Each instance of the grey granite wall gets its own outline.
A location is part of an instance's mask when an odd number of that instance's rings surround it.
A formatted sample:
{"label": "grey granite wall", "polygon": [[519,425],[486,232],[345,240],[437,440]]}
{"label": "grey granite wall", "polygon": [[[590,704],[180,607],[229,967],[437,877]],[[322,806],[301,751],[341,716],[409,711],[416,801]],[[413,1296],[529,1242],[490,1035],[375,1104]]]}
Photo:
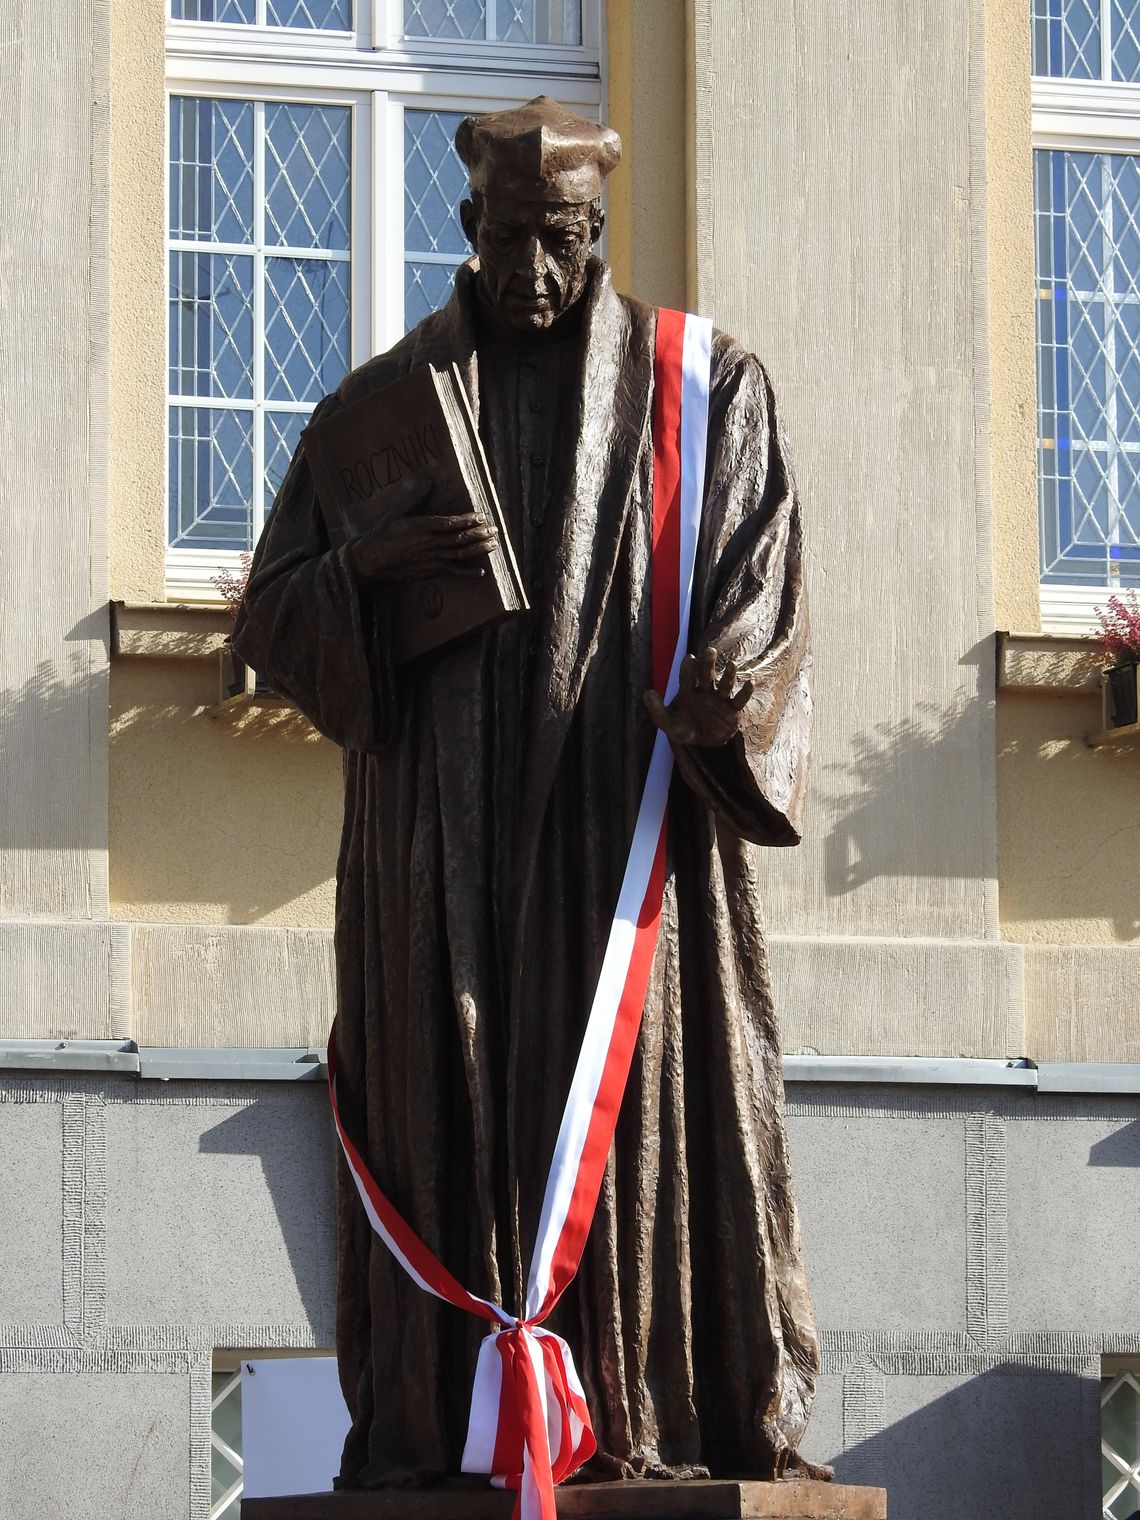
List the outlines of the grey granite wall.
{"label": "grey granite wall", "polygon": [[[887,1485],[892,1520],[1093,1520],[1099,1513],[1099,1371],[1101,1354],[1140,1354],[1140,1223],[1135,1204],[1140,1152],[1140,1098],[1049,1097],[1012,1089],[792,1084],[788,1121],[812,1285],[826,1362],[807,1452],[836,1462],[843,1480]],[[0,1238],[0,1515],[205,1520],[209,1506],[210,1367],[214,1348],[318,1348],[332,1345],[334,1302],[333,1139],[321,1084],[152,1082],[123,1077],[56,1079],[30,1074],[0,1081],[0,1169],[9,1223]]]}

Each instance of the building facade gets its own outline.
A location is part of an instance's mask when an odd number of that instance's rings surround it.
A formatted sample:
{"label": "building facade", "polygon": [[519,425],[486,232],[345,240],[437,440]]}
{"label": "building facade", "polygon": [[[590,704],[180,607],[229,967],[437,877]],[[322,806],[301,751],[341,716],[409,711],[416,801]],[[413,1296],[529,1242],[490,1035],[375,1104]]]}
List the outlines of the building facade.
{"label": "building facade", "polygon": [[253,538],[312,402],[441,299],[465,248],[451,212],[462,184],[448,141],[459,117],[547,93],[618,128],[626,155],[609,184],[607,250],[619,289],[704,313],[758,352],[773,376],[805,503],[818,680],[813,799],[803,846],[763,857],[796,1180],[825,1365],[807,1453],[888,1491],[894,1518],[1130,1516],[1140,1505],[1140,855],[1135,822],[1140,750],[1095,741],[1102,726],[1092,607],[1140,579],[1140,324],[1140,5],[1126,0],[880,0],[844,7],[813,0],[172,0],[58,0],[52,8],[5,5],[12,92],[0,161],[4,195],[3,688],[0,877],[0,1158],[11,1227],[0,1234],[0,1513],[233,1517],[240,1485],[240,1409],[232,1372],[242,1351],[327,1351],[334,1335],[333,1140],[319,1061],[332,1010],[331,919],[341,799],[339,752],[271,699],[221,700],[226,613],[212,580]]}

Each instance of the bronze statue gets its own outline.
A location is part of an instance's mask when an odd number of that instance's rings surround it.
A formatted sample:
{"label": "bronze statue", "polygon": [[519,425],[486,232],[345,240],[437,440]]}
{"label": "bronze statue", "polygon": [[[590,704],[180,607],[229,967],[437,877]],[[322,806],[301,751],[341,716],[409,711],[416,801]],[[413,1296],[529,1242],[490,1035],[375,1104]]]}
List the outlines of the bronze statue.
{"label": "bronze statue", "polygon": [[[779,1044],[763,934],[756,848],[799,841],[809,747],[811,672],[798,507],[773,393],[760,363],[724,334],[714,334],[704,517],[682,691],[668,710],[649,689],[650,417],[656,311],[612,290],[608,268],[590,253],[602,229],[601,184],[621,154],[617,136],[540,98],[518,110],[465,120],[456,138],[472,187],[459,215],[477,256],[458,270],[451,300],[390,350],[352,372],[317,411],[323,415],[428,362],[461,367],[533,610],[416,664],[392,662],[387,590],[396,579],[478,571],[491,534],[468,515],[439,510],[411,483],[404,506],[347,547],[331,551],[303,454],[298,452],[264,531],[233,641],[239,653],[344,750],[345,810],[335,917],[342,1108],[349,1131],[408,1222],[470,1290],[518,1307],[561,1108],[580,1045],[657,724],[675,748],[664,908],[641,1034],[582,1268],[549,1324],[574,1344],[600,1448],[592,1469],[601,1476],[823,1474],[798,1457],[819,1363],[786,1153]],[[373,1235],[341,1164],[337,1352],[352,1423],[340,1483],[367,1489],[458,1474],[481,1324],[420,1292]]]}

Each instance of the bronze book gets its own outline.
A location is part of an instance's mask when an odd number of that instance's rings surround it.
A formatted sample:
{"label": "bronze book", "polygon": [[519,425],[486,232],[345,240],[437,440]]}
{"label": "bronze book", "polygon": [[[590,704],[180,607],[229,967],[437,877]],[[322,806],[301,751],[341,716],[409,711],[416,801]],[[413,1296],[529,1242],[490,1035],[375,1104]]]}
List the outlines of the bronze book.
{"label": "bronze book", "polygon": [[395,659],[402,663],[446,646],[475,631],[527,610],[529,605],[462,380],[455,365],[444,371],[427,364],[376,392],[350,404],[306,429],[302,436],[329,536],[334,547],[354,540],[391,506],[393,488],[409,475],[431,478],[436,487],[420,511],[436,516],[473,512],[497,529],[498,539],[483,563],[487,572],[481,577],[450,575],[434,579],[408,579],[392,584]]}

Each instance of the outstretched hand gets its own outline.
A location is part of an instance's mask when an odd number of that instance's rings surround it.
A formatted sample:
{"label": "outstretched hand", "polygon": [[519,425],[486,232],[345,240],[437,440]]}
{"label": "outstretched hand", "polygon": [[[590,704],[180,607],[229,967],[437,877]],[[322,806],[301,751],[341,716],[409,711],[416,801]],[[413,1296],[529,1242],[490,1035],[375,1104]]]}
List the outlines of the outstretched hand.
{"label": "outstretched hand", "polygon": [[493,547],[497,536],[495,529],[471,512],[449,515],[421,515],[416,511],[432,493],[432,482],[424,477],[409,476],[391,491],[393,500],[382,516],[353,542],[350,553],[356,573],[365,581],[399,578],[433,578],[446,575],[483,576],[482,562]]}
{"label": "outstretched hand", "polygon": [[667,708],[656,691],[647,690],[642,698],[654,723],[673,744],[718,747],[728,743],[741,730],[743,709],[753,694],[753,683],[746,679],[737,687],[737,667],[729,660],[717,678],[717,651],[707,646],[699,655],[689,654],[683,659],[679,673],[679,690],[673,702]]}

